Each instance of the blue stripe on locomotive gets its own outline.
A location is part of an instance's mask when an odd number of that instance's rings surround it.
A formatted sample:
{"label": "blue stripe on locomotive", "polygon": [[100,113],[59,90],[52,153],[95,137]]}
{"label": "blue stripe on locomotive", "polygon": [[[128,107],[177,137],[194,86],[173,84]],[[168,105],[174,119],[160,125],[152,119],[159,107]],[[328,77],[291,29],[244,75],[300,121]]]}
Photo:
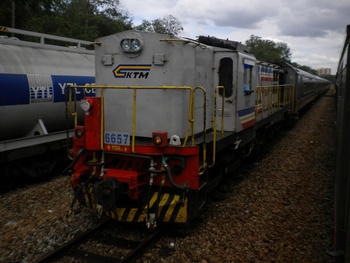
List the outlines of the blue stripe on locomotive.
{"label": "blue stripe on locomotive", "polygon": [[[51,78],[53,87],[47,87],[47,91],[35,90],[35,91],[30,87],[28,79],[28,75],[24,74],[0,74],[0,106],[21,105],[33,103],[48,102],[64,102],[65,98],[64,89],[70,84],[83,85],[87,84],[91,84],[95,82],[95,78],[91,76],[73,76],[51,75]],[[87,95],[94,95],[95,91],[91,89],[86,90]],[[78,99],[82,98],[82,92],[78,91]],[[40,98],[39,99],[34,99],[35,96]],[[47,96],[46,100],[44,97]]]}
{"label": "blue stripe on locomotive", "polygon": [[238,114],[240,117],[243,116],[247,115],[255,111],[255,106],[247,108],[246,108],[239,110],[238,109]]}

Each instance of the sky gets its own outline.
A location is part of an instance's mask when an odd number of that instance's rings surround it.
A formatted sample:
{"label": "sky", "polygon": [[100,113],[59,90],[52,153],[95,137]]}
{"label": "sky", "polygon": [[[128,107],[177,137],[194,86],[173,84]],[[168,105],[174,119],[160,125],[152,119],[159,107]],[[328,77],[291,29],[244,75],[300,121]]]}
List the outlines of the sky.
{"label": "sky", "polygon": [[301,65],[305,65],[314,69],[323,68],[331,68],[331,74],[336,74],[337,67],[344,42],[346,25],[350,23],[350,0],[270,0],[266,1],[258,0],[140,0],[120,0],[120,7],[126,11],[132,19],[134,26],[141,24],[142,20],[150,21],[171,15],[178,19],[184,29],[179,36],[195,39],[200,35],[211,36],[238,41],[243,43],[253,35],[269,40],[286,43],[292,52],[291,60]]}

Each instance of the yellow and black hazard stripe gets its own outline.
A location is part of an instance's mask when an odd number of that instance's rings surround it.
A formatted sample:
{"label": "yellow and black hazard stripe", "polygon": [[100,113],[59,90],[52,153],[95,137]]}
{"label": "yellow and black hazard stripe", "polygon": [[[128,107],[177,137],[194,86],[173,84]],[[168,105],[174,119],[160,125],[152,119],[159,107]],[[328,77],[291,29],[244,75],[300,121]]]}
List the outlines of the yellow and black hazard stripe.
{"label": "yellow and black hazard stripe", "polygon": [[0,26],[0,31],[7,32],[9,31],[9,28],[7,27]]}
{"label": "yellow and black hazard stripe", "polygon": [[[162,193],[158,201],[158,192],[154,192],[152,197],[149,202],[149,206],[147,205],[141,208],[118,207],[113,211],[111,210],[105,211],[106,215],[118,221],[123,222],[145,222],[147,215],[148,211],[157,211],[157,216],[156,218],[158,222],[187,223],[188,217],[187,211],[188,205],[188,200],[187,196],[185,196],[173,193]],[[83,189],[84,199],[86,206],[96,209],[96,205],[94,201],[93,187],[88,187]]]}
{"label": "yellow and black hazard stripe", "polygon": [[83,196],[82,201],[84,201],[86,206],[91,208],[96,209],[96,204],[95,206],[94,201],[92,187],[93,189],[92,184],[90,184],[83,186],[82,189]]}
{"label": "yellow and black hazard stripe", "polygon": [[157,202],[159,192],[155,192],[151,198],[149,208],[147,204],[141,208],[127,208],[117,207],[115,211],[107,211],[106,214],[111,217],[119,221],[124,222],[146,222],[147,212],[151,210],[153,211],[157,211],[157,222],[164,222],[187,223],[187,197],[183,197],[177,194],[163,193],[160,198],[159,202]]}

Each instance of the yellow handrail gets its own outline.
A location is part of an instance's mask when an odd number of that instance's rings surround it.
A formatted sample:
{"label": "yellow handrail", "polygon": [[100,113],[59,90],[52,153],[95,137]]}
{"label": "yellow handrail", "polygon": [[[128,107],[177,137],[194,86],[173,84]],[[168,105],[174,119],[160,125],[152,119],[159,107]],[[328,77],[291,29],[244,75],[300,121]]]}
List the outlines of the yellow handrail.
{"label": "yellow handrail", "polygon": [[[74,92],[74,111],[72,109],[72,102],[73,104],[72,95],[73,92],[71,92],[72,90],[70,85],[68,101],[67,105],[67,109],[66,110],[69,115],[73,117],[74,117],[74,126],[77,126],[77,115],[76,98],[76,92]],[[75,89],[74,91],[76,91]]]}
{"label": "yellow handrail", "polygon": [[[261,113],[260,120],[265,119],[264,112],[267,111],[267,117],[276,112],[282,107],[289,105],[292,112],[294,111],[294,90],[293,85],[287,84],[289,85],[283,85],[261,86],[256,86],[256,92],[255,117],[257,122],[259,119],[259,113]],[[265,101],[267,96],[267,102]]]}
{"label": "yellow handrail", "polygon": [[[101,89],[101,125],[100,130],[101,128],[100,133],[101,135],[104,134],[104,128],[105,126],[104,121],[105,117],[104,110],[104,89]],[[103,136],[100,136],[100,144],[101,150],[103,150],[104,140]]]}
{"label": "yellow handrail", "polygon": [[[207,166],[206,157],[206,105],[207,101],[206,96],[206,91],[203,87],[199,86],[193,88],[189,86],[113,86],[91,85],[79,86],[75,86],[70,86],[70,103],[72,102],[71,94],[74,93],[72,90],[92,88],[95,89],[100,89],[101,91],[101,134],[104,134],[105,125],[104,118],[104,90],[109,89],[129,89],[133,90],[133,100],[131,136],[131,152],[134,153],[135,151],[136,125],[137,103],[137,90],[144,89],[142,90],[153,89],[161,89],[188,90],[190,93],[188,116],[189,127],[184,139],[183,148],[186,144],[191,132],[191,145],[194,146],[195,145],[194,120],[194,111],[195,109],[194,102],[195,104],[194,95],[197,90],[201,90],[203,93],[203,139],[204,137],[203,146],[203,160],[204,168],[199,174],[203,174]],[[71,115],[75,117],[75,125],[77,125],[76,97],[76,96],[74,98],[75,112],[72,111],[72,105],[70,104],[71,110],[70,111]],[[101,150],[105,149],[104,148],[104,143],[103,136],[101,136]],[[222,119],[222,135],[223,133],[223,117]],[[216,145],[216,142],[213,143]]]}
{"label": "yellow handrail", "polygon": [[136,127],[136,123],[137,105],[137,93],[137,89],[133,89],[133,106],[132,123],[132,144],[131,142],[132,148],[132,152],[134,153],[135,151],[135,147]]}
{"label": "yellow handrail", "polygon": [[225,90],[224,86],[217,86],[214,91],[214,100],[213,127],[213,151],[212,162],[209,166],[210,168],[214,166],[216,161],[216,145],[217,131],[216,127],[217,123],[216,124],[217,118],[217,94],[219,89],[221,89],[223,90],[222,97],[222,102],[221,121],[221,137],[223,137],[224,133],[224,104],[225,94]]}
{"label": "yellow handrail", "polygon": [[[207,166],[206,157],[206,104],[207,100],[206,97],[206,90],[202,87],[200,86],[198,86],[193,89],[193,98],[194,98],[194,94],[197,90],[201,90],[203,93],[204,98],[203,99],[203,168],[204,168],[200,173],[199,171],[199,175],[202,175],[204,172]],[[192,107],[192,116],[194,120],[194,100],[192,102],[193,106]],[[192,134],[192,145],[194,145],[194,131]],[[193,124],[192,125],[193,127]]]}
{"label": "yellow handrail", "polygon": [[[134,91],[133,96],[133,105],[132,130],[131,134],[132,138],[131,144],[132,152],[136,151],[135,150],[136,124],[137,104],[137,90],[144,89],[142,90],[153,89],[161,89],[188,90],[190,93],[189,110],[188,115],[189,127],[188,134],[191,130],[191,145],[194,146],[194,96],[194,92],[199,89],[203,91],[204,95],[204,115],[204,126],[205,126],[206,116],[206,92],[203,87],[199,87],[193,88],[189,86],[113,86],[91,85],[85,85],[83,86],[75,85],[70,86],[69,101],[70,108],[69,112],[71,116],[74,116],[74,123],[76,127],[77,123],[76,96],[76,90],[79,89],[89,89],[87,88],[100,89],[101,91],[101,134],[105,133],[104,132],[104,90],[109,89],[131,89]],[[74,106],[75,110],[73,112],[72,99],[72,94],[75,94],[74,99]],[[101,149],[103,149],[103,139],[101,136]],[[186,144],[189,134],[186,135],[184,146]],[[206,127],[203,128],[205,134]]]}

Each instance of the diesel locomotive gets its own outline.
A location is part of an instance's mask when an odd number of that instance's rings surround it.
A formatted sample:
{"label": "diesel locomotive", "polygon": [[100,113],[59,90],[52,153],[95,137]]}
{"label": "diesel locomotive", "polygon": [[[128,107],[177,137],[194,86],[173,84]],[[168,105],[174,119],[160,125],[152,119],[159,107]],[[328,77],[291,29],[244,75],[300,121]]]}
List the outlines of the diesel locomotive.
{"label": "diesel locomotive", "polygon": [[[275,124],[295,116],[306,105],[314,100],[328,88],[328,81],[298,69],[287,63],[277,65],[257,60],[243,44],[233,41],[201,36],[197,40],[147,32],[127,31],[96,39],[95,47],[96,84],[84,86],[72,85],[70,91],[67,113],[74,118],[75,125],[73,143],[74,156],[71,183],[77,200],[82,204],[95,209],[99,213],[123,222],[145,222],[148,228],[153,228],[159,222],[188,223],[197,215],[207,199],[208,194],[215,188],[225,175],[231,174],[250,153],[255,146]],[[88,88],[95,88],[96,97],[86,97],[81,100],[73,100],[77,91],[83,92]],[[84,112],[84,122],[79,122],[75,109],[80,106]]]}

